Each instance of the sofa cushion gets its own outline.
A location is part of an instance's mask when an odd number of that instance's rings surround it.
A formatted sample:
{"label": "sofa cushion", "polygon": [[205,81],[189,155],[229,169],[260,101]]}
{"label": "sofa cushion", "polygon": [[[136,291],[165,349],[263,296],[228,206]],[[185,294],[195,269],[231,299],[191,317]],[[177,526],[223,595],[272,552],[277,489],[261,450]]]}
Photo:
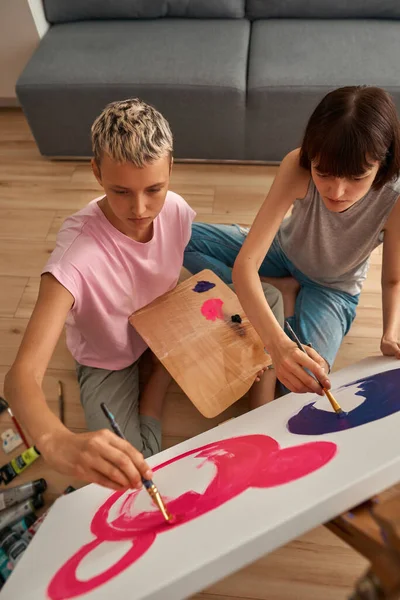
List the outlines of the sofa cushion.
{"label": "sofa cushion", "polygon": [[175,155],[182,158],[221,158],[230,153],[233,159],[243,154],[247,61],[249,43],[250,25],[247,20],[202,20],[163,19],[151,21],[80,22],[53,26],[44,37],[17,83],[17,93],[42,153],[48,155],[90,155],[90,125],[108,102],[129,97],[140,97],[160,110],[170,122],[175,138]]}
{"label": "sofa cushion", "polygon": [[247,0],[246,5],[246,15],[251,19],[278,18],[363,18],[400,19],[400,0],[336,0],[332,1],[324,0]]}
{"label": "sofa cushion", "polygon": [[266,20],[253,22],[249,59],[246,147],[246,157],[255,160],[281,160],[286,153],[300,144],[306,123],[316,105],[328,91],[346,85],[365,84],[381,86],[393,94],[396,104],[400,109],[400,45],[399,24],[395,21],[361,20]]}
{"label": "sofa cushion", "polygon": [[245,0],[44,0],[44,6],[47,19],[51,24],[85,20],[120,19],[144,19],[166,17],[204,18],[243,18],[245,10]]}

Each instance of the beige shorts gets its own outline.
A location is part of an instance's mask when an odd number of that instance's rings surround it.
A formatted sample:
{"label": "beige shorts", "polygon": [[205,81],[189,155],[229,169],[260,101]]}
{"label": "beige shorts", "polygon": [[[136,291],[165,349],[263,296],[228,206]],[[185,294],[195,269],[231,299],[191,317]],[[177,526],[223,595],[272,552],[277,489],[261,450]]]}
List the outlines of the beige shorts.
{"label": "beige shorts", "polygon": [[161,430],[161,424],[157,419],[139,414],[139,360],[125,369],[115,371],[86,366],[76,363],[76,370],[80,391],[80,398],[84,411],[88,429],[94,431],[106,428],[111,428],[101,409],[100,405],[103,401],[115,417],[117,422],[128,441],[146,458],[160,452],[162,439]]}

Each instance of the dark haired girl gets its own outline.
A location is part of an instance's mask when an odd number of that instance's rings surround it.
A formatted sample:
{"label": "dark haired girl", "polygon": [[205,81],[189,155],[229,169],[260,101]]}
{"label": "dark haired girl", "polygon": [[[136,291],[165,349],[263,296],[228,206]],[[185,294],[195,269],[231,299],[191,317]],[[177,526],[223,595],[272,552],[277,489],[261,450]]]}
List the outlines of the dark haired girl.
{"label": "dark haired girl", "polygon": [[[227,283],[233,283],[244,310],[263,341],[266,349],[271,355],[278,379],[292,392],[321,392],[319,386],[305,369],[313,372],[326,387],[330,385],[327,376],[343,339],[354,320],[360,292],[367,273],[370,254],[383,241],[382,293],[383,303],[383,331],[381,346],[382,354],[400,357],[399,334],[400,308],[400,184],[397,179],[400,171],[400,126],[395,106],[388,93],[377,87],[353,86],[335,90],[323,98],[308,122],[301,148],[292,151],[283,160],[270,190],[250,230],[236,226],[193,224],[191,240],[185,251],[185,265],[192,274],[209,267]],[[302,353],[279,326],[265,300],[260,281],[260,277],[281,290],[285,305],[285,315],[303,344],[310,344],[308,356]],[[293,205],[290,217],[284,217]]]}

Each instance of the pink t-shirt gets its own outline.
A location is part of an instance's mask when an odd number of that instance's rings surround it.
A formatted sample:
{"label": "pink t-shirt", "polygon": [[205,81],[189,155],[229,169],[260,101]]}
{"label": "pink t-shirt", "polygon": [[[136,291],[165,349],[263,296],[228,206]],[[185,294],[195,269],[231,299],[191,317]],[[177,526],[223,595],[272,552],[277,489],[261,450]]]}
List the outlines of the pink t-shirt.
{"label": "pink t-shirt", "polygon": [[72,294],[75,300],[66,320],[67,345],[75,360],[84,365],[118,371],[134,363],[146,349],[147,345],[128,321],[131,314],[176,286],[183,261],[183,254],[191,234],[191,226],[195,213],[180,195],[169,191],[162,210],[154,221],[153,238],[145,244],[133,240],[115,228],[107,219],[98,205],[99,197],[92,201],[82,210],[66,219],[57,237],[56,247],[42,273],[49,272]]}

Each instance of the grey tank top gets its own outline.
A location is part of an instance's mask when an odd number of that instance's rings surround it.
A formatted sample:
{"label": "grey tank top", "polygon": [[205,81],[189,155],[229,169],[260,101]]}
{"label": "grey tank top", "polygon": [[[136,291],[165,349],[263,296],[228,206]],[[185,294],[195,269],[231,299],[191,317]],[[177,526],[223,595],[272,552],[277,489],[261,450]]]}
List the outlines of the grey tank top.
{"label": "grey tank top", "polygon": [[366,195],[344,212],[336,213],[328,210],[318,192],[311,177],[307,192],[303,199],[296,199],[291,215],[283,221],[277,235],[277,240],[287,257],[298,269],[315,282],[355,295],[360,292],[368,271],[370,254],[383,240],[383,229],[386,221],[400,194],[400,180],[388,183],[378,191],[370,189]]}

